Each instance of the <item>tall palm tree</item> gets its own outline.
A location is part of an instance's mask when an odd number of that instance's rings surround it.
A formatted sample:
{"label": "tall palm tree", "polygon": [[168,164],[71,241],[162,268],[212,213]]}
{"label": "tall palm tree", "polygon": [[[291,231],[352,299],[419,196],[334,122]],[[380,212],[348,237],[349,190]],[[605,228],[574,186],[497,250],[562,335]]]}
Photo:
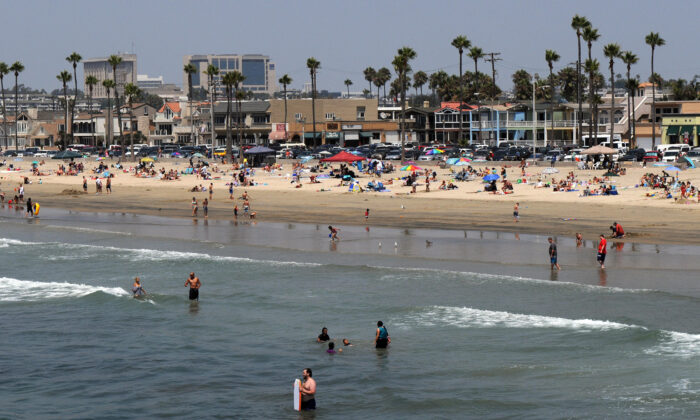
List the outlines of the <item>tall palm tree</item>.
{"label": "tall palm tree", "polygon": [[313,132],[313,142],[316,146],[316,121],[315,108],[316,86],[316,79],[318,70],[320,67],[320,62],[313,57],[309,57],[307,61],[306,65],[309,70],[311,80],[312,96],[312,110]]}
{"label": "tall palm tree", "polygon": [[188,85],[188,97],[191,131],[191,140],[194,145],[196,145],[196,139],[194,127],[194,119],[192,101],[193,97],[192,84],[192,75],[197,73],[197,67],[192,64],[193,63],[189,63],[183,66],[183,72],[187,75]]}
{"label": "tall palm tree", "polygon": [[7,150],[8,147],[7,119],[6,108],[5,96],[4,81],[4,76],[10,72],[9,67],[5,62],[0,62],[0,92],[2,96],[2,107],[3,123],[3,127],[4,145]]}
{"label": "tall palm tree", "polygon": [[598,75],[599,67],[599,63],[597,59],[590,59],[585,61],[584,67],[585,71],[589,74],[591,86],[589,89],[589,99],[591,118],[591,125],[589,131],[591,135],[588,140],[593,141],[592,133],[595,131],[597,141],[597,127],[598,125],[597,106],[599,102],[599,97],[597,94],[597,89],[596,76]]}
{"label": "tall palm tree", "polygon": [[14,73],[15,79],[15,149],[18,150],[18,78],[19,74],[25,69],[24,65],[21,62],[17,61],[10,66],[9,70]]}
{"label": "tall palm tree", "polygon": [[464,35],[460,35],[451,41],[451,45],[458,50],[459,58],[459,83],[460,87],[459,106],[459,121],[458,142],[462,142],[462,126],[463,122],[462,107],[462,103],[464,98],[460,95],[463,91],[463,66],[462,68],[463,60],[463,54],[464,50],[470,48],[471,42]]}
{"label": "tall palm tree", "polygon": [[[482,49],[478,47],[474,46],[469,51],[468,56],[473,59],[475,68],[474,77],[474,92],[478,94],[479,92],[479,78],[478,65],[478,61],[485,56]],[[477,98],[478,101],[478,95]]]}
{"label": "tall palm tree", "polygon": [[237,124],[238,140],[237,140],[240,152],[240,160],[243,161],[242,145],[243,147],[242,135],[242,131],[244,120],[242,122],[242,105],[241,101],[246,98],[246,93],[242,89],[242,84],[246,78],[241,72],[235,70],[231,72],[233,75],[235,93],[235,97],[237,105]]}
{"label": "tall palm tree", "polygon": [[615,85],[614,62],[615,59],[621,57],[621,49],[619,45],[615,43],[611,43],[604,46],[604,54],[609,60],[611,91],[610,122],[610,144],[613,145],[614,125],[614,117],[615,95]]}
{"label": "tall palm tree", "polygon": [[630,142],[631,144],[633,139],[636,145],[636,112],[634,104],[636,92],[639,87],[639,79],[635,78],[630,78],[626,80],[625,86],[629,93],[631,97],[632,107],[632,114],[631,118],[632,122],[632,125],[630,133]]}
{"label": "tall palm tree", "polygon": [[74,94],[74,98],[72,102],[71,111],[71,123],[70,128],[71,140],[74,144],[73,121],[75,117],[75,107],[78,95],[77,78],[77,65],[82,59],[81,55],[76,52],[74,52],[66,58],[66,61],[72,64],[73,70],[73,78],[75,85]]}
{"label": "tall palm tree", "polygon": [[226,72],[222,78],[222,82],[225,87],[227,102],[226,130],[226,156],[231,156],[232,150],[231,120],[232,119],[231,112],[232,93],[235,85],[237,83],[233,74],[233,72]]}
{"label": "tall palm tree", "polygon": [[421,96],[423,95],[422,88],[428,81],[428,77],[426,73],[423,71],[419,71],[415,73],[414,72],[413,81],[413,86],[415,90],[416,88],[416,96],[418,96],[418,89],[420,89],[420,92]]}
{"label": "tall palm tree", "polygon": [[[107,111],[107,115],[108,123],[105,124],[105,148],[106,148],[113,143],[113,121],[111,101],[111,90],[116,89],[116,83],[112,79],[107,79],[102,82],[102,84],[106,91],[108,102]],[[107,134],[107,129],[109,131]]]}
{"label": "tall palm tree", "polygon": [[124,94],[127,100],[129,106],[130,116],[129,114],[130,122],[130,149],[132,161],[136,161],[136,157],[134,153],[134,134],[135,128],[133,120],[133,101],[141,95],[141,90],[137,86],[132,83],[127,83],[124,88]]}
{"label": "tall palm tree", "polygon": [[376,78],[377,72],[373,67],[368,67],[363,70],[363,74],[366,81],[368,81],[369,85],[370,99],[372,95],[372,84],[375,78]]}
{"label": "tall palm tree", "polygon": [[[645,38],[645,43],[651,47],[651,73],[652,77],[655,75],[654,70],[654,58],[655,48],[665,45],[665,40],[660,37],[659,33],[650,32]],[[656,84],[653,80],[652,85],[652,113],[651,111],[652,119],[652,148],[656,147],[655,146],[656,133],[655,130],[656,126],[655,109],[655,90]]]}
{"label": "tall palm tree", "polygon": [[381,80],[383,89],[384,97],[385,99],[387,96],[386,89],[386,85],[391,79],[391,72],[388,68],[384,67],[383,67],[378,70],[377,71],[378,76]]}
{"label": "tall palm tree", "polygon": [[383,78],[382,75],[377,72],[373,81],[373,83],[377,88],[377,97],[379,101],[380,96],[379,91],[380,91],[380,87],[385,83]]}
{"label": "tall palm tree", "polygon": [[123,134],[123,130],[121,118],[121,113],[118,90],[119,84],[116,71],[118,65],[122,63],[122,57],[115,55],[111,55],[108,60],[109,64],[112,66],[113,72],[113,80],[115,83],[114,91],[115,99],[115,107],[119,126],[120,144],[121,144],[122,156],[125,152],[125,140]]}
{"label": "tall palm tree", "polygon": [[285,132],[285,136],[284,138],[285,142],[288,141],[287,122],[287,86],[292,83],[292,79],[286,74],[279,79],[279,83],[283,85],[284,101],[284,114]]}
{"label": "tall palm tree", "polygon": [[[622,61],[626,64],[626,88],[630,84],[628,83],[631,78],[631,65],[638,63],[638,58],[635,54],[630,51],[624,51],[621,56]],[[630,110],[634,111],[635,104],[633,98],[634,97],[633,92],[628,89],[627,102],[627,109],[628,131],[630,139],[631,141],[632,137],[632,128],[633,120],[630,115]]]}
{"label": "tall palm tree", "polygon": [[350,97],[350,93],[349,89],[352,84],[353,84],[352,80],[348,79],[347,78],[344,82],[345,87],[346,85],[347,90],[348,98]]}
{"label": "tall palm tree", "polygon": [[553,74],[553,63],[559,61],[560,55],[554,50],[549,50],[549,49],[545,51],[545,59],[549,67],[550,103],[551,134],[550,135],[553,140],[554,138],[554,119],[553,115],[554,107],[554,102],[555,86]]}
{"label": "tall palm tree", "polygon": [[89,104],[90,123],[92,134],[92,146],[97,146],[95,135],[95,128],[93,120],[92,107],[93,94],[94,86],[98,83],[98,79],[94,76],[90,75],[85,78],[85,84],[88,88],[89,96]]}
{"label": "tall palm tree", "polygon": [[407,74],[411,71],[410,60],[415,59],[417,55],[415,51],[412,48],[404,46],[397,51],[397,54],[392,62],[395,70],[398,76],[401,98],[401,114],[400,125],[401,147],[401,159],[403,163],[405,160],[405,137],[404,133],[405,129],[406,92],[407,86]]}
{"label": "tall palm tree", "polygon": [[216,139],[214,111],[216,99],[216,90],[214,81],[214,77],[220,74],[220,71],[218,67],[213,65],[214,64],[209,64],[204,72],[208,77],[208,84],[210,92],[211,107],[210,107],[211,141],[212,147],[216,147]]}
{"label": "tall palm tree", "polygon": [[591,25],[587,18],[577,15],[572,18],[571,26],[576,32],[578,47],[578,59],[576,64],[577,72],[577,91],[578,113],[578,144],[581,144],[583,125],[583,118],[582,104],[583,94],[582,79],[581,75],[582,71],[581,44],[582,30]]}
{"label": "tall palm tree", "polygon": [[[593,42],[597,41],[600,36],[597,29],[595,29],[589,24],[588,26],[584,27],[582,36],[588,47],[588,61],[592,61],[592,46]],[[594,72],[588,72],[589,80],[589,111],[590,115],[589,128],[589,141],[592,141],[593,137],[593,127],[594,123],[593,116],[593,103],[595,96],[595,92],[592,92],[593,88],[593,80]],[[596,139],[597,137],[597,131],[596,133]]]}
{"label": "tall palm tree", "polygon": [[71,81],[72,77],[69,71],[64,70],[55,77],[62,82],[64,94],[64,117],[65,115],[64,133],[62,137],[63,149],[65,149],[67,145],[67,141],[69,120],[68,114],[70,109],[70,104],[68,100],[67,91],[67,83]]}

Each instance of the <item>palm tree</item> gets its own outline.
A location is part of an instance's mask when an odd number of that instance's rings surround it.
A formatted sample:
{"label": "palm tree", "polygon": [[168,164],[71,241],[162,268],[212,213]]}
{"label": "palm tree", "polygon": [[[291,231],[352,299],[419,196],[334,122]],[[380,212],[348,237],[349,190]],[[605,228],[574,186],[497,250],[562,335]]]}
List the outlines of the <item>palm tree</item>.
{"label": "palm tree", "polygon": [[[631,65],[638,63],[638,57],[630,51],[624,51],[621,56],[622,61],[626,64],[626,80],[626,88],[629,84],[629,80],[631,79]],[[630,108],[634,109],[635,105],[633,98],[633,92],[628,89],[627,102],[627,109],[628,117],[627,115],[628,125],[628,131],[631,141],[633,132],[632,130],[633,119],[630,116]],[[633,89],[636,90],[636,87]]]}
{"label": "palm tree", "polygon": [[[655,48],[665,45],[665,40],[660,37],[659,33],[650,32],[645,38],[645,43],[651,47],[651,73],[653,77],[654,73],[654,58]],[[655,130],[656,126],[655,109],[655,89],[656,83],[652,82],[652,148],[655,146]]]}
{"label": "palm tree", "polygon": [[377,74],[376,70],[372,67],[368,67],[363,70],[364,77],[367,82],[368,80],[369,86],[370,97],[371,99],[372,91],[372,84]]}
{"label": "palm tree", "polygon": [[610,143],[612,146],[614,131],[614,117],[615,95],[615,85],[614,62],[615,58],[619,58],[621,55],[621,49],[619,45],[615,43],[611,43],[604,46],[604,54],[609,60],[611,91],[610,123]]}
{"label": "palm tree", "polygon": [[222,83],[224,84],[226,93],[227,101],[226,131],[226,156],[231,156],[232,150],[231,122],[231,110],[232,94],[234,86],[237,83],[233,74],[233,72],[228,72],[223,75],[222,79]]}
{"label": "palm tree", "polygon": [[384,93],[384,98],[388,97],[387,96],[386,89],[386,85],[391,79],[391,72],[388,68],[384,67],[381,67],[377,72],[379,78],[380,78],[382,85]]}
{"label": "palm tree", "polygon": [[[588,47],[588,61],[592,61],[592,43],[596,41],[600,36],[596,28],[595,30],[590,24],[588,26],[584,27],[582,36]],[[589,78],[589,111],[590,115],[589,128],[589,141],[592,141],[593,135],[593,127],[594,123],[593,118],[593,103],[595,95],[593,91],[593,80],[594,72],[588,72]],[[597,131],[596,133],[596,139],[597,137]]]}
{"label": "palm tree", "polygon": [[[598,124],[597,111],[598,97],[596,92],[595,75],[597,75],[599,68],[599,63],[597,59],[587,59],[584,65],[584,69],[589,75],[591,86],[589,89],[589,99],[591,119],[589,130],[589,141],[593,141],[592,133],[595,125],[596,139],[597,141],[597,122]],[[595,145],[592,142],[591,145]]]}
{"label": "palm tree", "polygon": [[111,55],[108,60],[109,64],[112,66],[113,72],[113,80],[115,83],[114,91],[115,99],[115,109],[116,109],[119,127],[120,142],[122,151],[122,156],[125,152],[125,140],[123,134],[123,130],[121,118],[121,113],[118,90],[118,81],[116,71],[117,66],[122,63],[122,58],[117,55]]}
{"label": "palm tree", "polygon": [[373,83],[377,88],[377,96],[378,102],[380,97],[379,91],[381,86],[385,83],[383,77],[377,72],[373,81]]}
{"label": "palm tree", "polygon": [[405,134],[404,136],[405,124],[406,96],[407,82],[407,76],[411,69],[409,61],[416,58],[417,54],[412,48],[406,46],[399,49],[392,63],[398,76],[401,98],[401,116],[400,125],[401,147],[401,159],[403,163],[405,160]]}
{"label": "palm tree", "polygon": [[116,89],[116,83],[112,79],[107,79],[102,82],[103,87],[107,90],[106,91],[108,101],[107,114],[108,122],[105,126],[105,131],[109,130],[110,131],[105,133],[105,146],[106,148],[113,143],[113,117],[111,114],[112,110],[111,103],[111,98],[110,94],[112,89]]}
{"label": "palm tree", "polygon": [[127,83],[124,88],[124,94],[126,98],[129,105],[130,115],[130,149],[132,160],[134,162],[136,157],[134,153],[134,133],[135,129],[133,119],[133,100],[141,95],[141,90],[135,85],[131,83]]}
{"label": "palm tree", "polygon": [[283,85],[284,101],[284,112],[285,134],[285,143],[288,139],[287,128],[287,86],[292,83],[292,79],[286,74],[279,79],[279,83]]}
{"label": "palm tree", "polygon": [[352,80],[348,79],[347,78],[344,82],[345,85],[347,89],[348,98],[350,97],[350,93],[349,89],[352,84],[353,84]]}
{"label": "palm tree", "polygon": [[551,138],[554,139],[554,103],[555,85],[553,75],[553,63],[559,61],[560,57],[558,53],[554,50],[549,50],[549,49],[545,51],[545,59],[547,63],[549,68],[550,100],[550,108],[551,130]]}
{"label": "palm tree", "polygon": [[192,85],[192,75],[197,73],[197,67],[192,64],[193,63],[189,63],[183,66],[183,72],[187,75],[188,85],[188,96],[189,108],[191,131],[191,140],[194,145],[196,145],[196,138],[194,128],[194,119],[192,103],[193,96]]}
{"label": "palm tree", "polygon": [[[463,35],[458,35],[450,44],[457,49],[459,54],[459,76],[460,94],[463,90],[463,69],[462,64],[463,54],[464,50],[470,48],[471,42]],[[462,126],[463,122],[462,107],[463,97],[459,95],[459,123],[458,142],[462,142]]]}
{"label": "palm tree", "polygon": [[95,128],[93,120],[92,108],[93,92],[94,86],[98,83],[98,79],[94,76],[90,75],[85,78],[85,84],[88,88],[89,95],[89,105],[90,123],[92,134],[92,145],[95,146],[97,145],[95,135]]}
{"label": "palm tree", "polygon": [[72,77],[69,71],[64,70],[55,77],[62,82],[64,94],[64,110],[65,120],[64,129],[64,133],[62,137],[63,145],[64,150],[67,144],[66,145],[68,127],[69,123],[68,113],[70,109],[70,105],[68,101],[67,92],[67,83],[71,81]]}
{"label": "palm tree", "polygon": [[576,32],[578,47],[578,59],[576,64],[577,72],[577,91],[578,113],[578,144],[580,144],[582,139],[583,121],[582,100],[583,96],[581,75],[582,71],[581,44],[582,30],[587,27],[591,26],[590,22],[584,17],[577,15],[572,18],[571,26]]}
{"label": "palm tree", "polygon": [[238,140],[237,140],[240,152],[240,156],[241,162],[243,159],[242,148],[243,144],[242,139],[242,130],[244,119],[242,122],[242,105],[241,101],[246,98],[246,92],[241,90],[242,84],[246,78],[241,72],[235,70],[231,72],[233,75],[232,77],[234,81],[235,95],[237,106],[237,124]]}
{"label": "palm tree", "polygon": [[4,62],[0,62],[0,92],[2,96],[2,107],[3,123],[3,127],[4,145],[7,150],[8,147],[7,119],[6,108],[5,96],[4,83],[4,76],[10,72],[8,65]]}
{"label": "palm tree", "polygon": [[14,73],[15,79],[15,149],[18,150],[18,76],[25,68],[21,62],[17,61],[10,66],[9,70]]}
{"label": "palm tree", "polygon": [[220,71],[218,67],[211,64],[209,64],[204,72],[208,77],[208,84],[210,92],[211,108],[210,106],[211,140],[212,147],[216,147],[216,142],[215,127],[214,110],[216,98],[216,90],[214,80],[215,76],[219,75]]}
{"label": "palm tree", "polygon": [[313,142],[316,146],[316,122],[315,107],[316,85],[316,80],[317,72],[320,67],[320,62],[313,57],[309,57],[307,61],[306,65],[309,70],[311,80],[312,96],[312,110],[313,132]]}
{"label": "palm tree", "polygon": [[632,127],[630,133],[630,144],[634,140],[636,144],[636,113],[634,105],[634,100],[636,92],[639,86],[639,80],[635,78],[627,78],[625,86],[629,93],[631,97],[632,107],[632,118],[631,116],[632,123]]}
{"label": "palm tree", "polygon": [[[474,92],[478,94],[479,92],[479,79],[478,64],[478,60],[484,57],[484,54],[482,49],[478,47],[474,46],[469,51],[468,56],[473,59],[475,67],[474,78]],[[478,101],[478,95],[477,98]]]}
{"label": "palm tree", "polygon": [[413,79],[413,86],[415,90],[416,88],[416,96],[418,96],[418,89],[420,89],[420,92],[421,96],[423,95],[422,88],[428,81],[428,77],[426,73],[423,71],[419,71],[414,74]]}
{"label": "palm tree", "polygon": [[71,108],[71,124],[70,126],[71,142],[75,142],[74,141],[73,127],[72,126],[75,114],[75,106],[77,99],[78,94],[77,79],[77,65],[82,59],[81,55],[76,52],[74,52],[66,58],[66,61],[71,62],[73,69],[73,77],[75,85],[74,96]]}

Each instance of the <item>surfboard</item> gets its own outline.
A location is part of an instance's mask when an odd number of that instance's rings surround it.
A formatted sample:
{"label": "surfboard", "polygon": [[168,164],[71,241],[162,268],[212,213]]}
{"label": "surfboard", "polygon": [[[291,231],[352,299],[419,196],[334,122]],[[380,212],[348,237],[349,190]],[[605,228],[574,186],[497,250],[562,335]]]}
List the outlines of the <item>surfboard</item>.
{"label": "surfboard", "polygon": [[301,380],[299,379],[295,379],[293,386],[293,402],[294,410],[297,411],[301,411]]}

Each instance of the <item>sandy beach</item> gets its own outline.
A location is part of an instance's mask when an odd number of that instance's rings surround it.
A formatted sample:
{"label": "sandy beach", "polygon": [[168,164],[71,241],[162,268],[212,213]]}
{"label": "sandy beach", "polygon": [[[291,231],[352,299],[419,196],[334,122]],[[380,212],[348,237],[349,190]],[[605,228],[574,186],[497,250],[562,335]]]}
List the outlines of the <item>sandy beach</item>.
{"label": "sandy beach", "polygon": [[[293,161],[281,161],[283,168],[268,172],[258,167],[251,177],[256,186],[235,186],[234,200],[229,199],[228,186],[234,172],[231,165],[213,165],[213,180],[203,180],[193,175],[180,175],[180,179],[166,181],[155,178],[136,177],[130,169],[135,164],[126,162],[122,171],[111,167],[113,194],[96,194],[95,179],[92,170],[100,164],[94,158],[82,159],[86,171],[78,176],[56,175],[57,170],[62,161],[50,160],[39,166],[42,175],[32,175],[30,157],[20,161],[7,161],[19,170],[10,171],[5,167],[0,168],[0,187],[9,201],[26,175],[31,183],[25,185],[25,198],[30,197],[44,208],[61,208],[86,212],[118,212],[191,218],[191,202],[193,195],[200,203],[199,219],[203,218],[201,204],[210,192],[191,192],[193,186],[214,184],[214,191],[209,206],[209,219],[232,219],[234,205],[239,206],[239,218],[243,217],[243,192],[247,191],[257,220],[346,225],[505,231],[571,236],[580,231],[586,239],[593,239],[602,233],[609,234],[609,227],[615,220],[623,225],[627,233],[626,242],[700,244],[693,226],[700,221],[698,198],[679,200],[660,198],[660,191],[638,186],[643,173],[661,173],[661,167],[642,168],[639,163],[625,163],[626,175],[611,178],[609,182],[620,192],[615,196],[582,196],[582,187],[570,192],[555,192],[550,188],[534,188],[538,181],[562,180],[572,170],[576,179],[584,182],[603,175],[603,171],[578,170],[573,163],[557,163],[558,174],[543,174],[546,163],[527,167],[525,179],[515,162],[495,162],[473,163],[474,168],[496,168],[498,174],[505,164],[508,178],[514,185],[513,193],[506,195],[483,192],[485,184],[480,180],[454,183],[458,190],[438,190],[441,181],[450,182],[454,177],[449,168],[441,169],[432,162],[420,162],[422,168],[437,172],[437,181],[431,181],[431,192],[425,192],[425,176],[418,177],[419,187],[414,195],[398,178],[409,173],[397,171],[380,177],[389,192],[348,192],[348,186],[339,186],[339,178],[318,179],[318,183],[310,183],[310,172],[303,172],[301,188],[296,188],[291,177]],[[182,171],[189,165],[185,159],[166,159],[155,163],[155,169]],[[679,179],[700,186],[700,169],[680,172]],[[515,202],[520,202],[520,222],[515,224],[512,214]],[[363,186],[377,177],[362,174],[357,180]],[[88,178],[88,194],[82,192],[82,175]],[[369,220],[364,219],[365,208],[370,208]],[[112,165],[117,162],[106,160],[105,164]]]}

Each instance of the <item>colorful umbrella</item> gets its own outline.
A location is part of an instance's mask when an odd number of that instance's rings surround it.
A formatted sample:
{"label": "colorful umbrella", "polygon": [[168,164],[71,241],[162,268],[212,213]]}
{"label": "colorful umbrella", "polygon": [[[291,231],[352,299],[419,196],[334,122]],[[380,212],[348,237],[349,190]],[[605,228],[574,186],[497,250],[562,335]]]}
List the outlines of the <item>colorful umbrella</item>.
{"label": "colorful umbrella", "polygon": [[402,166],[401,171],[416,171],[421,170],[423,169],[419,167],[414,165],[407,165],[403,167]]}
{"label": "colorful umbrella", "polygon": [[459,160],[459,158],[450,158],[446,160],[446,163],[450,165],[455,165]]}
{"label": "colorful umbrella", "polygon": [[664,170],[672,172],[674,171],[677,172],[681,171],[681,169],[675,166],[667,166],[669,167],[665,167]]}
{"label": "colorful umbrella", "polygon": [[471,160],[467,159],[460,159],[460,160],[453,164],[453,166],[466,166],[470,165]]}
{"label": "colorful umbrella", "polygon": [[146,157],[141,159],[141,162],[154,162],[154,159],[149,157]]}
{"label": "colorful umbrella", "polygon": [[95,161],[102,161],[106,159],[103,157],[99,157],[95,159],[97,160]]}
{"label": "colorful umbrella", "polygon": [[426,151],[426,155],[433,155],[445,153],[445,151],[440,149],[432,149],[427,152]]}
{"label": "colorful umbrella", "polygon": [[483,177],[483,180],[488,182],[497,180],[501,177],[499,175],[495,174],[490,174]]}

